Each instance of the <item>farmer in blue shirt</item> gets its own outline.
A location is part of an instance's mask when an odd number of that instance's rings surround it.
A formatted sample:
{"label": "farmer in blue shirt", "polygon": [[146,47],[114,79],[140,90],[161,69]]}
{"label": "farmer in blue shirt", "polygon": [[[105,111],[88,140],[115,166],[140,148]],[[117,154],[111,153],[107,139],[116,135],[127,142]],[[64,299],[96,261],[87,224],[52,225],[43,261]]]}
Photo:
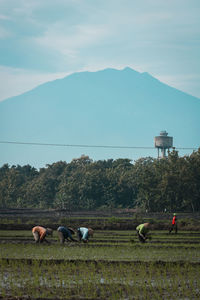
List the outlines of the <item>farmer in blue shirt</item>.
{"label": "farmer in blue shirt", "polygon": [[87,243],[89,239],[89,236],[93,236],[93,230],[90,228],[81,227],[77,229],[77,235],[80,242],[83,241],[85,243]]}
{"label": "farmer in blue shirt", "polygon": [[69,241],[69,239],[72,241],[76,242],[78,241],[72,238],[72,234],[75,234],[75,232],[72,228],[68,227],[68,228],[63,226],[59,226],[57,230],[58,231],[58,235],[60,240],[60,243],[63,244],[65,240],[68,241]]}

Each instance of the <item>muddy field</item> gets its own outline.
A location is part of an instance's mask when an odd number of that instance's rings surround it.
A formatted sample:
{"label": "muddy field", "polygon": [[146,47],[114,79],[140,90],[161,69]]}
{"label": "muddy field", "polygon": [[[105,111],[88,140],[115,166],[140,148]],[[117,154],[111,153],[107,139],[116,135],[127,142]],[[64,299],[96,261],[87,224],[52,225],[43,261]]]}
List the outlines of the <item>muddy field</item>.
{"label": "muddy field", "polygon": [[[0,299],[115,299],[185,299],[200,299],[200,214],[178,214],[178,234],[168,232],[172,217],[171,213],[156,214],[140,213],[134,210],[115,210],[96,212],[77,212],[50,210],[35,210],[25,209],[13,210],[0,210]],[[60,245],[56,229],[59,225],[70,226],[75,229],[81,226],[92,227],[95,233],[94,237],[90,239],[88,244],[70,242]],[[50,244],[35,244],[33,238],[31,230],[34,225],[40,225],[54,229],[53,237],[47,238]],[[139,224],[146,221],[152,224],[151,235],[152,239],[143,244],[139,242],[134,228]]]}
{"label": "muddy field", "polygon": [[180,231],[176,234],[166,231],[151,230],[152,239],[144,244],[139,243],[135,230],[95,230],[94,237],[90,239],[88,244],[70,242],[60,245],[56,230],[52,236],[48,238],[50,244],[44,244],[36,245],[33,240],[31,230],[0,230],[0,298],[5,299],[152,299],[200,299],[200,231]]}

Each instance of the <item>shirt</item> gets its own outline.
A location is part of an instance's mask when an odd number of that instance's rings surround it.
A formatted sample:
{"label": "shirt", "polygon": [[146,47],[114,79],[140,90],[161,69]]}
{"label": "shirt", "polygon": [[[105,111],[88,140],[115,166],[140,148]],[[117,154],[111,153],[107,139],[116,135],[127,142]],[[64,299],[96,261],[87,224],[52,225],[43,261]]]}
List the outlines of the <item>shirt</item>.
{"label": "shirt", "polygon": [[172,225],[175,225],[176,223],[176,216],[174,216],[172,220]]}
{"label": "shirt", "polygon": [[136,229],[139,233],[144,234],[146,234],[149,230],[149,228],[145,226],[143,225],[145,224],[141,224],[137,226]]}
{"label": "shirt", "polygon": [[88,238],[88,228],[80,227],[79,230],[81,234],[83,240],[87,240]]}
{"label": "shirt", "polygon": [[72,241],[72,236],[70,230],[67,228],[63,226],[60,226],[60,228],[59,226],[57,230],[63,233],[64,238],[68,238],[69,237]]}
{"label": "shirt", "polygon": [[46,234],[46,229],[44,227],[40,226],[35,226],[32,230],[33,234],[34,232],[38,232],[40,239],[41,240],[43,240],[45,238]]}

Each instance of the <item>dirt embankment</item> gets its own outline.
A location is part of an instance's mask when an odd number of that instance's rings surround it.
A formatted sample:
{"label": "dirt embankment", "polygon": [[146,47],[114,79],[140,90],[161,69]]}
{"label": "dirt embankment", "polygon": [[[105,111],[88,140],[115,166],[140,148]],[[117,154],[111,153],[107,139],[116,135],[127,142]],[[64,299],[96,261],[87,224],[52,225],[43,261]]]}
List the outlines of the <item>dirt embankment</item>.
{"label": "dirt embankment", "polygon": [[[63,210],[55,210],[25,209],[2,209],[0,212],[0,230],[31,230],[35,225],[39,225],[56,229],[61,225],[77,228],[81,226],[90,227],[97,230],[135,230],[136,226],[144,222],[150,222],[153,229],[162,230],[168,230],[172,219],[173,213],[141,213],[132,209],[97,211],[82,211],[74,212]],[[178,223],[179,230],[200,230],[200,213],[177,213]]]}

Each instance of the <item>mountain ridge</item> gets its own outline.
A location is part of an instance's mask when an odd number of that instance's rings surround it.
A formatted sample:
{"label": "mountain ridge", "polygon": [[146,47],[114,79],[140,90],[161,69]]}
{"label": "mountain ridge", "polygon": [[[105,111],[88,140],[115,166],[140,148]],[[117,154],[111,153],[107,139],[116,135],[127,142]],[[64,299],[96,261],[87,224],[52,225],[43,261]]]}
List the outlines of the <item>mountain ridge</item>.
{"label": "mountain ridge", "polygon": [[[153,137],[159,134],[162,129],[167,130],[174,138],[176,148],[190,146],[199,147],[199,137],[200,127],[199,123],[200,107],[200,99],[163,83],[146,72],[140,73],[128,67],[121,70],[109,69],[93,72],[79,72],[71,74],[63,78],[45,83],[27,92],[0,102],[0,127],[3,129],[0,134],[0,140],[14,140],[30,142],[77,144],[104,144],[120,145],[153,146]],[[18,147],[13,147],[9,153],[3,153],[2,164],[10,154],[16,161],[38,161],[47,159],[51,161],[65,158],[65,152],[61,151],[55,155],[51,153],[46,158],[40,158],[40,152],[29,149],[23,159]],[[116,158],[117,154],[110,152],[101,156],[100,151],[90,152],[94,158],[109,157],[113,154]],[[71,149],[66,156],[71,158],[81,155],[81,149],[75,151]],[[140,150],[137,155],[133,154],[133,159],[143,155]],[[121,157],[126,153],[118,152]]]}
{"label": "mountain ridge", "polygon": [[62,78],[59,78],[54,80],[48,81],[44,83],[40,84],[32,89],[23,93],[22,94],[6,98],[0,102],[0,103],[6,101],[10,99],[14,99],[15,98],[20,97],[25,94],[27,94],[40,88],[51,85],[53,83],[58,83],[67,79],[67,80],[72,78],[71,77],[77,76],[85,74],[93,74],[110,71],[121,72],[132,72],[129,74],[136,74],[141,77],[139,78],[141,79],[146,77],[147,79],[151,79],[156,82],[158,82],[170,88],[180,92],[189,96],[197,99],[200,100],[200,98],[199,98],[188,93],[182,91],[165,83],[164,83],[147,72],[139,72],[129,67],[125,67],[125,68],[120,70],[118,69],[110,68],[106,68],[101,70],[95,71],[83,71],[72,73]]}

